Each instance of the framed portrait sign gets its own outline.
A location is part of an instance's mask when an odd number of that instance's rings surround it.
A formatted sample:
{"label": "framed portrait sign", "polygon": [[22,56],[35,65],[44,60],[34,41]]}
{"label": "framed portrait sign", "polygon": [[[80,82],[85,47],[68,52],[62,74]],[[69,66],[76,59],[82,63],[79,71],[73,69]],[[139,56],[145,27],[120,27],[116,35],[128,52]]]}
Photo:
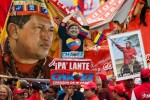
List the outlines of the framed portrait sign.
{"label": "framed portrait sign", "polygon": [[133,31],[124,33],[111,36],[110,36],[107,38],[109,46],[111,57],[112,62],[113,66],[114,74],[115,75],[117,80],[123,80],[132,78],[141,76],[140,75],[140,73],[141,69],[147,66],[144,50],[143,44],[141,36],[141,31],[139,30],[135,30],[137,31]]}

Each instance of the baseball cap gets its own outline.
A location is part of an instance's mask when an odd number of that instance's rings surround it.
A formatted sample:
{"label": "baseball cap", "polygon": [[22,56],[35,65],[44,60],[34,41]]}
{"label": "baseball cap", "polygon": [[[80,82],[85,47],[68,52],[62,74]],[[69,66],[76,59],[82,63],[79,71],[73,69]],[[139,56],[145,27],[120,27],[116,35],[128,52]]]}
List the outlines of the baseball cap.
{"label": "baseball cap", "polygon": [[42,90],[42,88],[41,84],[37,82],[33,82],[31,86],[34,90],[38,90],[36,91]]}
{"label": "baseball cap", "polygon": [[13,90],[13,95],[18,94],[20,94],[24,92],[25,91],[19,88],[17,88]]}
{"label": "baseball cap", "polygon": [[149,78],[150,76],[150,68],[145,68],[141,70],[141,78]]}
{"label": "baseball cap", "polygon": [[89,89],[94,88],[96,89],[97,87],[96,83],[92,82],[90,82],[82,87],[85,89]]}
{"label": "baseball cap", "polygon": [[41,84],[42,88],[42,92],[45,93],[47,90],[48,92],[48,86],[44,84]]}
{"label": "baseball cap", "polygon": [[111,90],[116,91],[118,94],[123,95],[125,92],[125,88],[123,84],[118,84],[113,87],[111,87]]}

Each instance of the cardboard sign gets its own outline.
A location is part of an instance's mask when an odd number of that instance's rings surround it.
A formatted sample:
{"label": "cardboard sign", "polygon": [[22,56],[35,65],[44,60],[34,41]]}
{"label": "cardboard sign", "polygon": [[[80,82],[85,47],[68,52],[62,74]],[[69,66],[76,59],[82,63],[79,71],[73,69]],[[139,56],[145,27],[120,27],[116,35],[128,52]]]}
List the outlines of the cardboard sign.
{"label": "cardboard sign", "polygon": [[95,81],[95,71],[87,70],[88,71],[80,70],[51,70],[50,73],[50,84],[53,85],[82,85],[86,84],[91,81]]}
{"label": "cardboard sign", "polygon": [[124,2],[126,0],[108,0],[105,4],[97,9],[92,13],[86,17],[86,19],[90,25],[94,25],[96,23],[101,22],[107,20],[112,17],[121,6]]}
{"label": "cardboard sign", "polygon": [[49,64],[49,67],[53,66],[51,65],[55,66],[55,70],[64,70],[68,69],[73,70],[90,70],[91,64],[91,60],[89,59],[54,59],[53,63]]}
{"label": "cardboard sign", "polygon": [[135,31],[127,32],[123,34],[114,35],[109,37],[108,40],[110,50],[111,58],[113,66],[114,74],[115,75],[117,80],[123,80],[132,78],[136,77],[140,77],[140,73],[141,69],[147,66],[144,50],[143,44],[141,36],[141,31],[139,30]]}

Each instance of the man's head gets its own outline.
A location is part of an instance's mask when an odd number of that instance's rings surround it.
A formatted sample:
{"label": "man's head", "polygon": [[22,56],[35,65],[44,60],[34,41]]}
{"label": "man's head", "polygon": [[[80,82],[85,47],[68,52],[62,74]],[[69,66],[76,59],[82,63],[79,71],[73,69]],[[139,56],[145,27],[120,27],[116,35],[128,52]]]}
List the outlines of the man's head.
{"label": "man's head", "polygon": [[96,84],[98,89],[101,89],[102,87],[102,81],[100,77],[101,76],[96,76]]}
{"label": "man's head", "polygon": [[71,37],[75,38],[73,37],[77,37],[78,33],[79,35],[80,29],[79,25],[75,24],[77,23],[72,23],[74,24],[69,25],[67,31],[68,29],[68,33]]}
{"label": "man's head", "polygon": [[[53,32],[54,28],[51,20],[47,12],[48,12],[46,8],[42,7],[44,8],[41,7],[41,11],[39,10],[40,11],[36,10],[40,8],[39,2],[38,1],[26,3],[23,2],[25,1],[21,1],[22,5],[21,6],[23,10],[22,12],[21,8],[18,11],[17,8],[19,9],[19,8],[17,5],[18,1],[14,0],[13,6],[12,4],[12,12],[10,12],[10,16],[8,20],[7,26],[7,30],[10,44],[11,52],[12,50],[13,55],[23,59],[42,59],[48,55],[49,48],[50,48],[52,44],[52,40]],[[31,9],[30,5],[34,6],[38,7],[36,8]],[[23,3],[28,5],[25,6],[23,5]],[[14,16],[14,12],[17,12],[15,15]],[[24,7],[28,7],[30,8],[23,8]],[[16,8],[16,11],[13,9],[14,8]],[[28,9],[26,10],[24,12],[24,9]],[[31,12],[29,11],[32,10]],[[30,4],[31,3],[33,4]]]}
{"label": "man's head", "polygon": [[89,82],[89,83],[83,86],[84,90],[85,97],[88,98],[89,98],[95,95],[95,90],[97,90],[97,87],[95,83],[93,82]]}
{"label": "man's head", "polygon": [[13,90],[13,100],[24,100],[24,90],[20,89],[21,88],[17,88]]}
{"label": "man's head", "polygon": [[123,97],[125,93],[125,86],[124,88],[123,84],[119,84],[115,85],[112,89],[112,95],[114,99],[117,99],[119,97]]}
{"label": "man's head", "polygon": [[11,90],[15,90],[13,89],[16,88],[18,79],[12,78],[11,78],[7,80],[7,84],[8,84]]}
{"label": "man's head", "polygon": [[126,41],[126,48],[131,48],[131,42],[130,41]]}
{"label": "man's head", "polygon": [[72,85],[65,85],[64,87],[63,85],[64,92],[67,94],[73,94],[74,92],[74,86]]}
{"label": "man's head", "polygon": [[134,79],[130,78],[132,79],[128,79],[124,81],[125,83],[126,88],[131,89],[135,88],[134,87]]}

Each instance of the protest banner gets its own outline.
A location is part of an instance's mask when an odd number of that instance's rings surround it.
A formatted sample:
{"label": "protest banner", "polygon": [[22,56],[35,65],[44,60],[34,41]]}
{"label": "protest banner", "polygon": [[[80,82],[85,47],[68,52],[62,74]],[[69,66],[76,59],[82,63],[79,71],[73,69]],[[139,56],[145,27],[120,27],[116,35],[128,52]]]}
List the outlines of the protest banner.
{"label": "protest banner", "polygon": [[50,73],[50,84],[53,85],[82,85],[86,84],[91,81],[95,81],[95,71],[87,70],[86,71],[82,70],[51,70]]}
{"label": "protest banner", "polygon": [[54,59],[54,61],[48,65],[50,66],[48,67],[55,66],[55,70],[68,70],[66,69],[75,70],[90,70],[91,64],[91,60],[89,59],[56,59],[58,58]]}

